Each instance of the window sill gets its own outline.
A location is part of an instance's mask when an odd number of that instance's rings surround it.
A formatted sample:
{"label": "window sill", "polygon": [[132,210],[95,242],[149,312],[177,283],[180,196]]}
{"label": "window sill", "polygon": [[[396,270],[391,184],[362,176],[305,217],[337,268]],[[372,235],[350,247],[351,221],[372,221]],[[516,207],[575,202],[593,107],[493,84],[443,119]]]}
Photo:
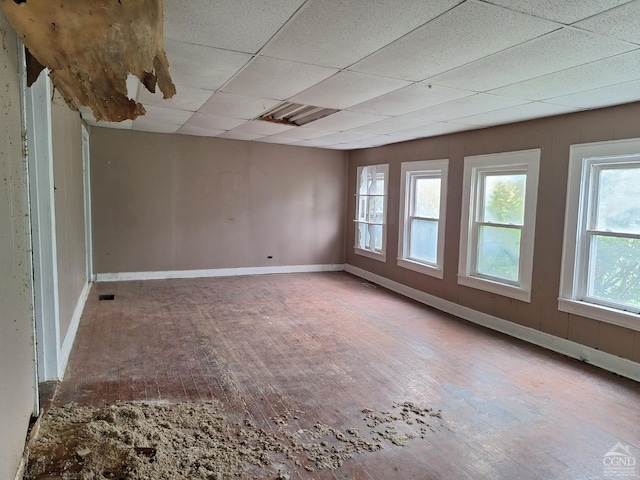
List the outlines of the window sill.
{"label": "window sill", "polygon": [[558,309],[561,311],[597,320],[631,329],[636,331],[640,331],[640,314],[630,312],[586,302],[563,298],[558,298]]}
{"label": "window sill", "polygon": [[370,258],[383,262],[386,262],[386,253],[378,253],[367,250],[361,249],[357,247],[354,247],[354,253],[358,255],[364,256]]}
{"label": "window sill", "polygon": [[420,273],[435,277],[443,280],[443,269],[411,260],[402,258],[397,258],[397,266],[404,268]]}
{"label": "window sill", "polygon": [[486,291],[525,302],[530,303],[531,291],[526,289],[506,284],[496,282],[476,277],[472,277],[467,275],[458,274],[458,284]]}

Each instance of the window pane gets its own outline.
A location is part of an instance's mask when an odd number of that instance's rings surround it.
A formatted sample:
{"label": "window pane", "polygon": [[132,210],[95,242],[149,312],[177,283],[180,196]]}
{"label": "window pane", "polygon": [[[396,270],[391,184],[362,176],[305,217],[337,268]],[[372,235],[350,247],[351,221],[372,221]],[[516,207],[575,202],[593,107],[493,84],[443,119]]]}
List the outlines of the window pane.
{"label": "window pane", "polygon": [[441,178],[415,178],[414,201],[414,211],[412,215],[433,218],[439,218],[440,204],[440,200]]}
{"label": "window pane", "polygon": [[622,238],[603,236],[594,236],[591,251],[591,259],[588,276],[588,296],[631,307],[640,307],[640,240],[628,238]]}
{"label": "window pane", "polygon": [[371,183],[370,194],[375,195],[384,195],[385,177],[384,173],[380,172],[373,177]]}
{"label": "window pane", "polygon": [[382,225],[368,225],[369,241],[366,248],[370,250],[375,250],[382,251]]}
{"label": "window pane", "polygon": [[357,215],[356,220],[362,221],[366,221],[367,213],[367,197],[358,197],[357,211]]}
{"label": "window pane", "polygon": [[617,168],[615,169],[604,169],[600,171],[599,181],[596,229],[632,233],[640,233],[640,168]]}
{"label": "window pane", "polygon": [[364,195],[384,195],[385,180],[385,176],[384,172],[379,172],[377,166],[369,166],[363,168],[361,174],[359,188],[359,194]]}
{"label": "window pane", "polygon": [[525,188],[526,180],[526,174],[512,174],[508,175],[485,175],[483,189],[483,214],[482,219],[487,222],[519,225],[523,225],[524,221]]}
{"label": "window pane", "polygon": [[383,225],[374,225],[359,223],[357,225],[357,232],[356,247],[362,249],[373,251],[382,251],[382,239]]}
{"label": "window pane", "polygon": [[417,219],[412,219],[411,224],[411,234],[409,248],[409,258],[433,264],[437,264],[437,250],[438,228],[438,222],[434,221]]}
{"label": "window pane", "polygon": [[361,195],[366,195],[369,193],[369,189],[371,181],[371,177],[372,173],[371,174],[372,167],[365,167],[361,169],[361,174],[359,179],[359,184],[358,193]]}
{"label": "window pane", "polygon": [[384,197],[375,197],[368,197],[368,204],[369,208],[367,221],[369,222],[383,224]]}
{"label": "window pane", "polygon": [[516,282],[519,280],[519,262],[521,233],[520,229],[486,226],[480,226],[478,237],[477,266],[477,273]]}
{"label": "window pane", "polygon": [[361,249],[365,249],[365,245],[367,244],[367,235],[368,237],[367,229],[367,225],[366,224],[358,223],[357,226],[357,232],[356,246]]}

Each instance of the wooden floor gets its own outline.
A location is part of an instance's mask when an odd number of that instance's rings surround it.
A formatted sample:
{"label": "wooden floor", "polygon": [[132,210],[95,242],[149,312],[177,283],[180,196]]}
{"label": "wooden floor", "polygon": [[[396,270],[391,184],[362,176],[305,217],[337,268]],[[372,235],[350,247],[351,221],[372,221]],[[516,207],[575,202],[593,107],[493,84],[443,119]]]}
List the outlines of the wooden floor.
{"label": "wooden floor", "polygon": [[[273,418],[286,412],[299,411],[298,428],[308,428],[317,421],[344,429],[361,417],[362,409],[386,410],[396,402],[408,401],[442,410],[444,427],[402,447],[394,447],[352,458],[336,471],[297,472],[291,478],[341,479],[604,479],[603,457],[617,442],[630,446],[640,465],[640,384],[451,317],[367,283],[344,272],[94,284],[64,378],[53,404],[72,402],[98,406],[128,400],[202,401],[216,397],[231,410],[248,411],[259,426],[273,424]],[[98,301],[98,294],[116,294],[113,301]]]}

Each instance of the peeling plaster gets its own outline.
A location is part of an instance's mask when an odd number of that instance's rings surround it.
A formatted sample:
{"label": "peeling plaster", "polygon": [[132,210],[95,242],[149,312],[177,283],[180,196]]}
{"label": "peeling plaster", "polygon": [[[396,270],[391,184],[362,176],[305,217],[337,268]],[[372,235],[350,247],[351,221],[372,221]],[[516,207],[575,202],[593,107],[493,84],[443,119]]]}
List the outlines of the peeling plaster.
{"label": "peeling plaster", "polygon": [[145,113],[144,107],[127,96],[126,81],[128,74],[136,75],[149,91],[154,92],[157,84],[165,99],[170,98],[177,92],[168,71],[169,64],[163,46],[163,0],[23,0],[18,3],[14,0],[4,0],[0,8],[36,61],[50,70],[50,78],[71,109],[77,110],[81,106],[89,106],[97,120],[116,122],[135,118]]}

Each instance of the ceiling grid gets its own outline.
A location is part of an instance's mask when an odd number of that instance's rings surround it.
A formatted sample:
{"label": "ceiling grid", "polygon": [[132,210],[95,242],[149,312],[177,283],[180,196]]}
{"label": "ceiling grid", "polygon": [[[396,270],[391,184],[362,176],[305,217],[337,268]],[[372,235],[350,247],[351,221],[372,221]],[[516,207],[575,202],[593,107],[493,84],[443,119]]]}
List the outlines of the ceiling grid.
{"label": "ceiling grid", "polygon": [[[172,133],[346,150],[374,146],[601,107],[640,100],[640,0],[597,0],[566,2],[548,0],[284,0],[165,0],[165,47],[178,93],[170,101],[130,85],[130,96],[146,106],[146,116],[117,124],[97,122],[86,109],[81,113],[91,125],[165,133]],[[338,111],[300,126],[258,119],[285,101]]]}

